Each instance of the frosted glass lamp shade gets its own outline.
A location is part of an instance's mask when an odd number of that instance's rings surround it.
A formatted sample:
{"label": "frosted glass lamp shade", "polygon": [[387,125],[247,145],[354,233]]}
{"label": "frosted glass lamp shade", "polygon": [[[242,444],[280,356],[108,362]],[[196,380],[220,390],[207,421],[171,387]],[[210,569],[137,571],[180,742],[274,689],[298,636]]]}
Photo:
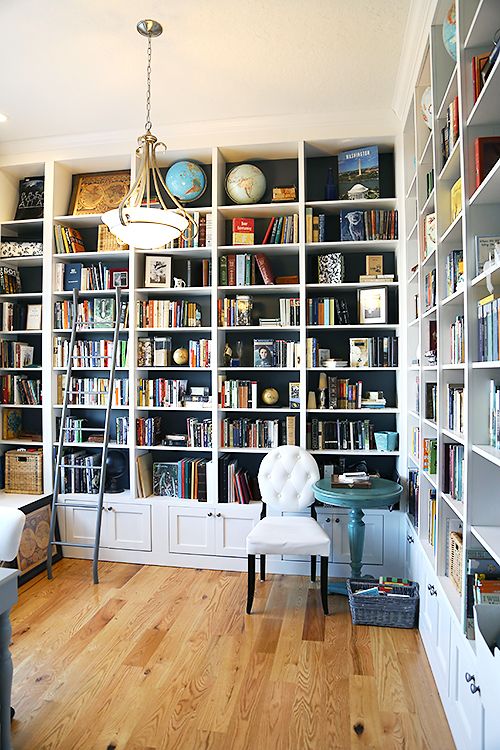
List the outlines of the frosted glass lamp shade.
{"label": "frosted glass lamp shade", "polygon": [[188,225],[188,219],[174,211],[142,207],[138,206],[123,209],[128,222],[125,226],[121,223],[118,209],[106,212],[102,217],[102,221],[107,225],[109,229],[118,239],[122,243],[142,249],[149,249],[164,246],[179,237],[186,229]]}

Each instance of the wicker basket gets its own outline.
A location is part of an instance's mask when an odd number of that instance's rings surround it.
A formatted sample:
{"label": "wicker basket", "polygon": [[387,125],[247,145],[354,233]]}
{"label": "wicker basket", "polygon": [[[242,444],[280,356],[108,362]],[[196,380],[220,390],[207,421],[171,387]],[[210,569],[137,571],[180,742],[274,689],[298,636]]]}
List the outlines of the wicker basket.
{"label": "wicker basket", "polygon": [[[373,588],[377,583],[376,579],[372,581],[353,579],[347,579],[347,588],[352,621],[356,625],[370,625],[400,628],[415,628],[418,622],[419,586],[415,582],[401,590],[402,594],[410,595],[410,598],[397,596],[391,597],[384,596],[376,597],[372,596],[354,595],[358,591]],[[398,593],[396,588],[393,593]]]}
{"label": "wicker basket", "polygon": [[128,250],[129,246],[126,244],[121,244],[114,234],[113,235],[105,224],[100,224],[98,227],[98,233],[97,252],[111,252],[124,250]]}
{"label": "wicker basket", "polygon": [[41,448],[34,450],[10,450],[5,453],[5,493],[40,494],[43,492],[43,451]]}
{"label": "wicker basket", "polygon": [[447,575],[453,582],[459,592],[462,592],[462,574],[463,570],[462,565],[463,537],[461,533],[457,532],[452,532],[449,534],[448,545],[448,566]]}

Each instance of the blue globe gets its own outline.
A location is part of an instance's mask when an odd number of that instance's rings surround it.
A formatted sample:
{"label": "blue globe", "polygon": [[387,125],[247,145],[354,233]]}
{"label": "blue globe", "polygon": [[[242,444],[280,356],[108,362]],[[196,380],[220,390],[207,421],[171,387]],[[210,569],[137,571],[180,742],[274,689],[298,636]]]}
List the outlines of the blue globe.
{"label": "blue globe", "polygon": [[200,165],[191,161],[182,160],[175,163],[168,169],[165,180],[167,186],[170,191],[177,199],[183,203],[189,203],[197,200],[202,196],[206,189],[207,185],[207,177]]}
{"label": "blue globe", "polygon": [[443,41],[446,50],[455,62],[457,60],[456,41],[456,13],[455,2],[453,2],[448,11],[442,27]]}

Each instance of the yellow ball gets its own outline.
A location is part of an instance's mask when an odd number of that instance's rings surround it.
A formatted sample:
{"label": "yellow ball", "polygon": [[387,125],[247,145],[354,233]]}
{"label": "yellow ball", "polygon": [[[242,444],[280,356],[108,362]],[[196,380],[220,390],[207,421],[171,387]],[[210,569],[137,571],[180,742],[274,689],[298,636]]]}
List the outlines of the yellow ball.
{"label": "yellow ball", "polygon": [[188,350],[184,348],[179,348],[174,351],[173,355],[173,359],[176,365],[187,365],[189,356]]}
{"label": "yellow ball", "polygon": [[279,398],[279,393],[276,388],[271,387],[264,389],[261,396],[263,403],[270,406],[274,405],[278,402]]}

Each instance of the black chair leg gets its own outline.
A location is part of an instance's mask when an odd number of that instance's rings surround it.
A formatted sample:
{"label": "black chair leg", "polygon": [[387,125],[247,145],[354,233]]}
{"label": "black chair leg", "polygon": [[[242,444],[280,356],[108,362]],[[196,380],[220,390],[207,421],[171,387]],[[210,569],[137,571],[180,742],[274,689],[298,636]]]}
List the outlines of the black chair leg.
{"label": "black chair leg", "polygon": [[328,557],[324,556],[321,556],[320,561],[320,581],[321,597],[324,614],[328,616]]}
{"label": "black chair leg", "polygon": [[311,555],[311,582],[315,582],[316,580],[316,574],[317,560],[316,555]]}
{"label": "black chair leg", "polygon": [[265,555],[261,554],[260,557],[260,579],[261,581],[265,581],[266,569],[266,559]]}
{"label": "black chair leg", "polygon": [[251,613],[255,590],[255,562],[256,560],[255,555],[248,554],[248,577],[247,600],[247,605],[246,609],[247,615]]}

